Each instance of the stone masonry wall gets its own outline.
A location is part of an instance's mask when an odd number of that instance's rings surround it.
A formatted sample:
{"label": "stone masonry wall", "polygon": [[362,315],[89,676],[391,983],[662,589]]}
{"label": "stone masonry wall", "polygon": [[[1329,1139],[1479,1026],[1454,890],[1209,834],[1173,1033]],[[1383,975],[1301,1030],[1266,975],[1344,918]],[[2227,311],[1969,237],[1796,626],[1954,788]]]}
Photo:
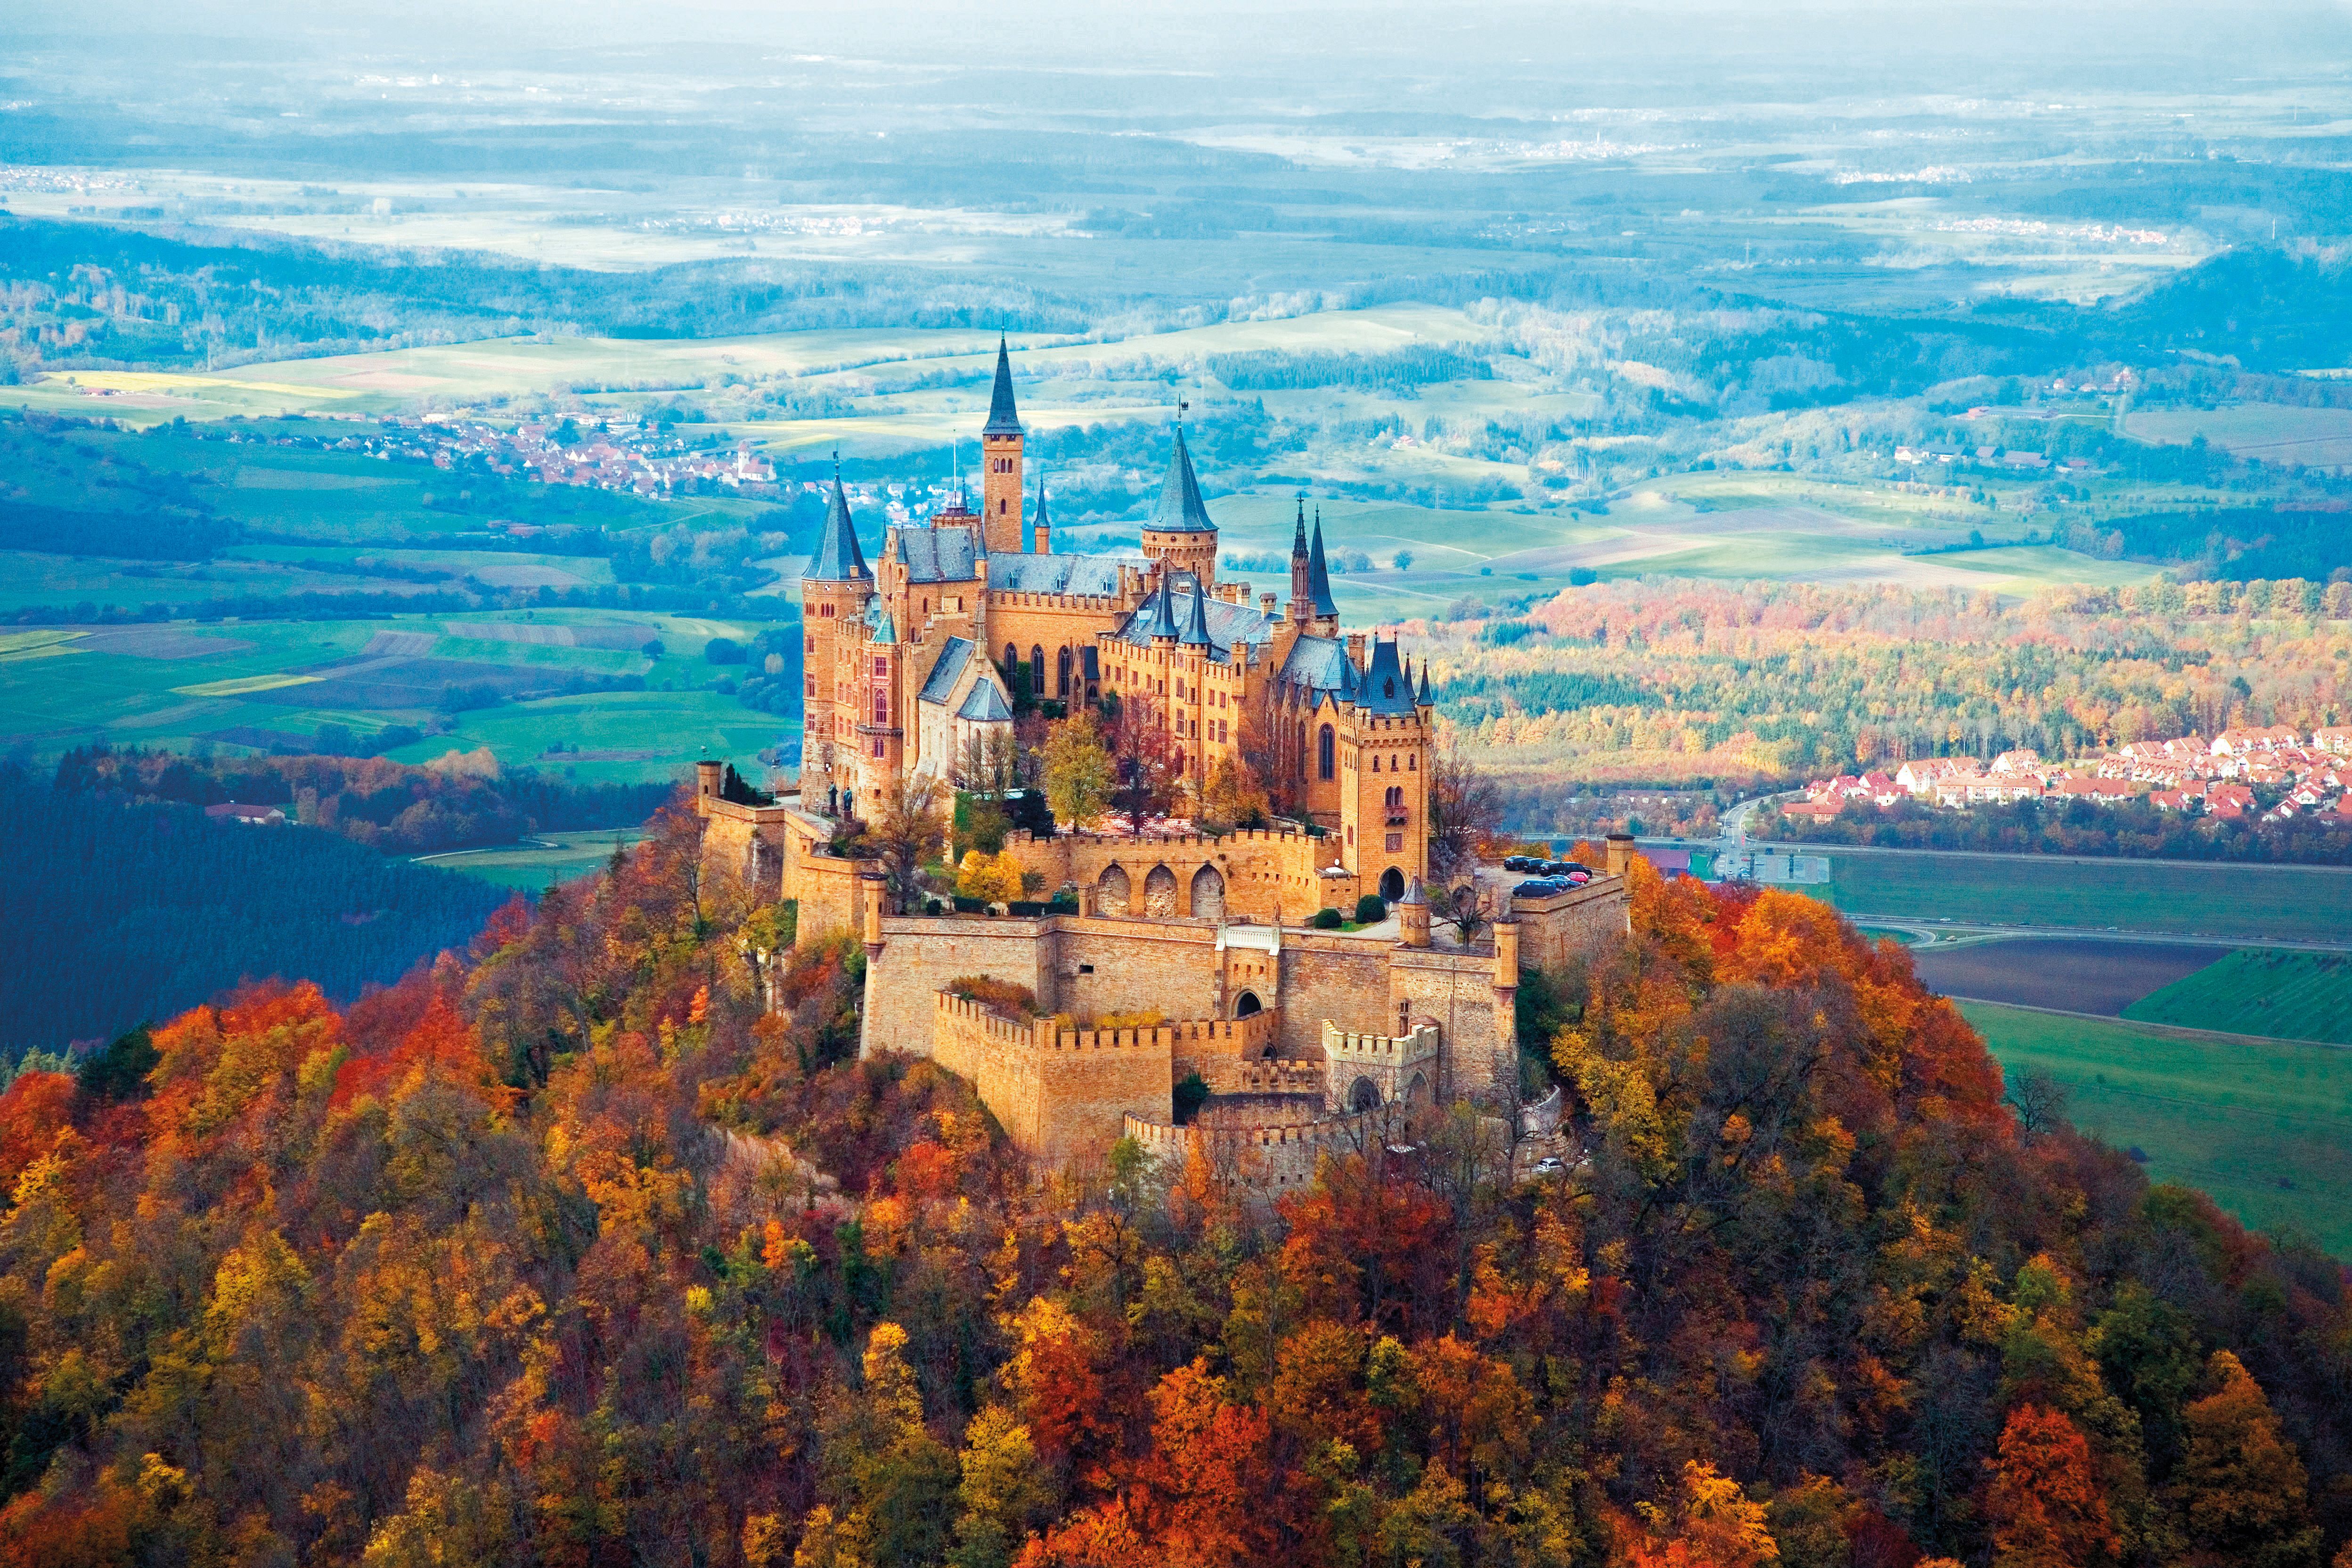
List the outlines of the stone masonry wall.
{"label": "stone masonry wall", "polygon": [[1573,955],[1598,952],[1630,931],[1630,911],[1623,878],[1601,875],[1587,884],[1542,900],[1513,900],[1512,914],[1521,928],[1521,961],[1523,967],[1556,970]]}

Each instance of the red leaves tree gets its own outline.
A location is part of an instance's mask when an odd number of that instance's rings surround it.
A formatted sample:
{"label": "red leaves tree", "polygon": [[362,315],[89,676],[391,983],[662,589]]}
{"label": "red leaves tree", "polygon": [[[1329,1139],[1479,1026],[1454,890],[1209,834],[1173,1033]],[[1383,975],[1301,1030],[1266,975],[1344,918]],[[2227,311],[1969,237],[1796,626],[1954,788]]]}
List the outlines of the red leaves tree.
{"label": "red leaves tree", "polygon": [[2000,1436],[1985,1508],[1993,1526],[1996,1568],[2085,1568],[2113,1560],[2122,1548],[2089,1447],[2082,1432],[2061,1412],[2027,1403],[2011,1413]]}

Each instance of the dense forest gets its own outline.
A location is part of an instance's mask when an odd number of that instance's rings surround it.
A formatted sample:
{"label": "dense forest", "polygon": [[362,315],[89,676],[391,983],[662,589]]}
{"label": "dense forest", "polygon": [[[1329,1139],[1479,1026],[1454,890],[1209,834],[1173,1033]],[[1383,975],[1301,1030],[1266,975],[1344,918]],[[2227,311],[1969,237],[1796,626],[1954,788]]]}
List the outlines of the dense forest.
{"label": "dense forest", "polygon": [[280,806],[290,820],[328,829],[383,852],[410,855],[510,842],[530,832],[634,826],[650,816],[676,790],[669,783],[579,784],[527,769],[503,771],[486,749],[421,765],[339,755],[203,757],[100,745],[70,751],[58,763],[56,788],[207,806],[232,802]]}
{"label": "dense forest", "polygon": [[301,828],[267,829],[210,820],[195,806],[54,788],[15,769],[0,769],[0,825],[11,847],[0,860],[0,941],[10,954],[9,984],[0,988],[0,1053],[60,1049],[71,1041],[101,1038],[194,1005],[249,977],[302,976],[340,999],[394,980],[419,959],[467,940],[502,895],[474,879],[390,859],[336,835]]}
{"label": "dense forest", "polygon": [[1899,946],[1867,944],[1824,906],[1787,893],[1634,878],[1633,932],[1588,964],[1523,986],[1522,1045],[1570,1087],[1592,1157],[1565,1176],[1515,1183],[1493,1123],[1464,1106],[1267,1203],[1204,1165],[1157,1169],[1129,1144],[1069,1173],[1028,1172],[961,1082],[912,1058],[855,1058],[860,950],[814,945],[761,973],[780,913],[702,869],[694,818],[677,812],[611,871],[500,910],[471,944],[339,1011],[310,984],[255,986],[108,1048],[75,1073],[26,1072],[0,1099],[0,1387],[7,1462],[0,1552],[28,1567],[140,1563],[898,1565],[1599,1564],[1806,1568],[2251,1563],[2319,1568],[2352,1531],[2352,1309],[2341,1266],[2294,1239],[2260,1237],[2070,1128],[2040,1096],[2005,1104],[2001,1074],[1953,1008],[1920,989]]}
{"label": "dense forest", "polygon": [[1507,615],[1485,610],[1465,620],[1404,623],[1411,650],[1429,658],[1438,704],[1507,790],[1570,780],[1670,784],[1780,783],[1933,755],[1991,756],[2024,745],[2053,759],[2095,753],[2121,742],[2218,731],[2231,724],[2287,724],[2303,731],[2352,720],[2352,584],[2299,580],[2054,587],[2021,603],[1990,592],[1848,585],[1618,581],[1565,592]]}

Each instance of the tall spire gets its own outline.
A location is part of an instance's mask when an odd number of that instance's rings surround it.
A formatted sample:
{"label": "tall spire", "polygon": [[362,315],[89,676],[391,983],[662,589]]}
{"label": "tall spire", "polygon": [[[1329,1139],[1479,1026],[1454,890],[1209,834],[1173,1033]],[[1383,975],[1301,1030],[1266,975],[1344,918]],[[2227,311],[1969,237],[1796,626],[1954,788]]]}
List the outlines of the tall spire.
{"label": "tall spire", "polygon": [[808,580],[839,582],[870,579],[871,573],[863,556],[851,519],[840,474],[837,450],[834,453],[835,471],[833,488],[815,556],[803,576]]}
{"label": "tall spire", "polygon": [[1163,637],[1173,639],[1181,634],[1174,616],[1171,586],[1174,572],[1163,570],[1157,592],[1150,601],[1150,619],[1146,628],[1148,637],[1153,639]]}
{"label": "tall spire", "polygon": [[1329,584],[1318,506],[1309,552],[1308,590],[1315,614],[1319,617],[1336,617],[1338,614]]}
{"label": "tall spire", "polygon": [[1001,332],[999,353],[995,371],[989,417],[982,430],[983,437],[1021,435],[1022,428],[1016,410],[1007,341]]}
{"label": "tall spire", "polygon": [[1199,577],[1195,574],[1192,579],[1192,589],[1189,616],[1179,641],[1186,645],[1213,647],[1213,644],[1205,624],[1205,590]]}
{"label": "tall spire", "polygon": [[1305,494],[1302,489],[1297,496],[1294,537],[1290,557],[1290,606],[1288,612],[1294,621],[1302,622],[1310,617],[1311,588],[1305,502]]}
{"label": "tall spire", "polygon": [[1034,509],[1034,552],[1042,554],[1050,552],[1050,526],[1042,466],[1037,478]]}
{"label": "tall spire", "polygon": [[1206,511],[1181,426],[1177,427],[1170,466],[1153,512],[1145,524],[1147,530],[1160,531],[1215,531],[1216,526]]}

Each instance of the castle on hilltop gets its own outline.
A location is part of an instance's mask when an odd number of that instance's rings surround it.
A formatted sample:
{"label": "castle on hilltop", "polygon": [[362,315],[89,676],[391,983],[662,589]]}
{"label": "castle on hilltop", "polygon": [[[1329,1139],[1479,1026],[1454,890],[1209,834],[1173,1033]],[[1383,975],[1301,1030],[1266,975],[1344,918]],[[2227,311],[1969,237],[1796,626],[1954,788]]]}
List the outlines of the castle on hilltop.
{"label": "castle on hilltop", "polygon": [[[1287,601],[1217,580],[1218,539],[1180,421],[1158,499],[1135,552],[1055,553],[1042,481],[1032,511],[1008,349],[1001,342],[982,447],[980,509],[961,495],[924,521],[893,525],[869,563],[836,474],[819,543],[803,576],[805,723],[800,790],[767,805],[728,798],[719,762],[702,763],[697,804],[706,821],[706,855],[797,905],[798,941],[855,931],[868,952],[863,1048],[926,1054],[970,1080],[1018,1146],[1056,1164],[1129,1135],[1161,1152],[1195,1146],[1263,1182],[1303,1180],[1318,1153],[1455,1099],[1516,1102],[1515,1001],[1521,963],[1555,963],[1626,930],[1622,845],[1592,883],[1511,907],[1507,879],[1491,879],[1485,940],[1447,942],[1433,931],[1427,895],[1432,710],[1426,668],[1416,675],[1393,642],[1343,631],[1329,584],[1319,522],[1297,516]],[[1059,906],[1007,917],[893,911],[878,865],[856,858],[845,829],[919,773],[950,781],[960,759],[1013,743],[1015,709],[1030,699],[1064,713],[1108,700],[1164,731],[1174,770],[1197,792],[1220,763],[1249,760],[1297,808],[1276,827],[1228,833],[1016,832],[1006,847]],[[1294,922],[1376,894],[1394,910],[1359,931],[1300,930]],[[1011,1013],[955,983],[982,976],[1029,994],[1037,1012]],[[1210,1098],[1180,1127],[1172,1091],[1196,1074]]]}

